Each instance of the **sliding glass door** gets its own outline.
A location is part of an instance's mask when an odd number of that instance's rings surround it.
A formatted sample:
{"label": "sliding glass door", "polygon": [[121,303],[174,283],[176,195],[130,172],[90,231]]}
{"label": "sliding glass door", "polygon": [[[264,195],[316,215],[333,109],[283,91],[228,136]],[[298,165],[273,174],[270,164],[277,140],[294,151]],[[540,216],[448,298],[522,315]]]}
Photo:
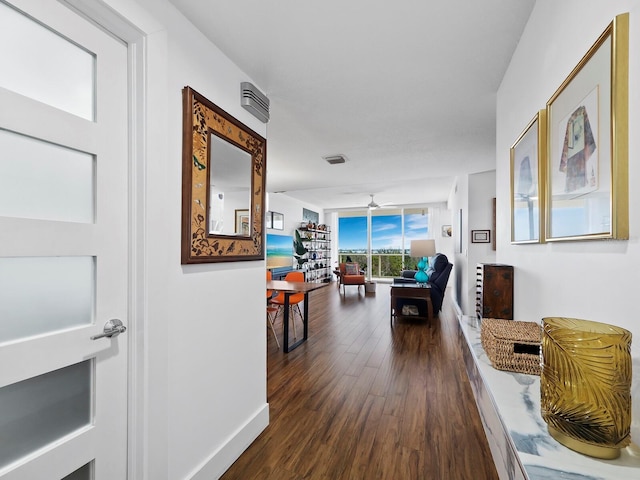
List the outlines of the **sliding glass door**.
{"label": "sliding glass door", "polygon": [[431,238],[429,230],[429,216],[427,208],[379,208],[381,209],[344,212],[338,212],[338,246],[339,262],[350,260],[358,263],[367,271],[367,278],[392,278],[399,275],[404,268],[415,268],[416,260],[409,257],[411,240]]}

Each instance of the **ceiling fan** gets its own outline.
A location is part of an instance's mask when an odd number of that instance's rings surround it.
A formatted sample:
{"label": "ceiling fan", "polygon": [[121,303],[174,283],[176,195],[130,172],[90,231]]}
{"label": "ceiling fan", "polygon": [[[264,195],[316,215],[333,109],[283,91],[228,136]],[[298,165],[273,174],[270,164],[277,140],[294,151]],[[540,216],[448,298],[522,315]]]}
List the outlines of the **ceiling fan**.
{"label": "ceiling fan", "polygon": [[374,210],[379,208],[383,208],[387,206],[389,204],[378,204],[374,199],[374,194],[369,194],[371,198],[371,200],[370,202],[367,206],[370,210]]}

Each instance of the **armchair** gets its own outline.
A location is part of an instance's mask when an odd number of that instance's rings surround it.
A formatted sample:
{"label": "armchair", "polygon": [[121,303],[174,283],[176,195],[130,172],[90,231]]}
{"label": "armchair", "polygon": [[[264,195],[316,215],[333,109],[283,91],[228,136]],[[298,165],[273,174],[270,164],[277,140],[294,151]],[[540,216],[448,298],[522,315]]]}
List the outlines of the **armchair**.
{"label": "armchair", "polygon": [[342,286],[343,292],[345,294],[345,285],[357,285],[359,291],[361,285],[365,285],[365,275],[361,273],[359,267],[358,263],[339,263],[339,270],[340,273],[339,278],[339,287]]}

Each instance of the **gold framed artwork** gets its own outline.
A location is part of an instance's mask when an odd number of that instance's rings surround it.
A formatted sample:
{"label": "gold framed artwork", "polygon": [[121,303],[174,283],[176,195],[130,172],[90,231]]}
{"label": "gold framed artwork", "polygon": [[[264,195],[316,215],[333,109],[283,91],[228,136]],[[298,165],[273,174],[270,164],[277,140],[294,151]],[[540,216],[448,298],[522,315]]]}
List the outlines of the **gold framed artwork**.
{"label": "gold framed artwork", "polygon": [[249,230],[250,232],[249,223],[250,219],[249,210],[235,209],[235,232],[240,235],[245,236],[249,236]]}
{"label": "gold framed artwork", "polygon": [[547,103],[548,147],[546,175],[545,241],[597,239],[628,239],[629,222],[628,213],[628,51],[629,23],[628,14],[621,14],[614,19]]}
{"label": "gold framed artwork", "polygon": [[182,231],[181,264],[205,263],[264,259],[264,235],[263,231],[265,198],[266,140],[216,105],[189,87],[184,87],[183,92]]}
{"label": "gold framed artwork", "polygon": [[510,149],[511,217],[511,243],[515,244],[524,243],[538,243],[544,238],[543,231],[544,224],[542,215],[544,200],[543,175],[545,162],[544,157],[546,153],[546,110],[541,110],[530,122]]}

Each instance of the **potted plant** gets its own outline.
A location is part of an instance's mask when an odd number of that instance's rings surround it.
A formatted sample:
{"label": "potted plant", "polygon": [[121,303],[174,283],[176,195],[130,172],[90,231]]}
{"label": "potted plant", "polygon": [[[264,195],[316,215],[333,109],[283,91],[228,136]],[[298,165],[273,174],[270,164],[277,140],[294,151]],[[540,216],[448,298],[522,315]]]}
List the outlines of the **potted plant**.
{"label": "potted plant", "polygon": [[298,268],[300,269],[304,263],[308,262],[308,258],[304,258],[308,252],[308,250],[305,246],[301,236],[298,230],[295,230],[294,249],[295,254],[293,255],[296,259],[298,264]]}

